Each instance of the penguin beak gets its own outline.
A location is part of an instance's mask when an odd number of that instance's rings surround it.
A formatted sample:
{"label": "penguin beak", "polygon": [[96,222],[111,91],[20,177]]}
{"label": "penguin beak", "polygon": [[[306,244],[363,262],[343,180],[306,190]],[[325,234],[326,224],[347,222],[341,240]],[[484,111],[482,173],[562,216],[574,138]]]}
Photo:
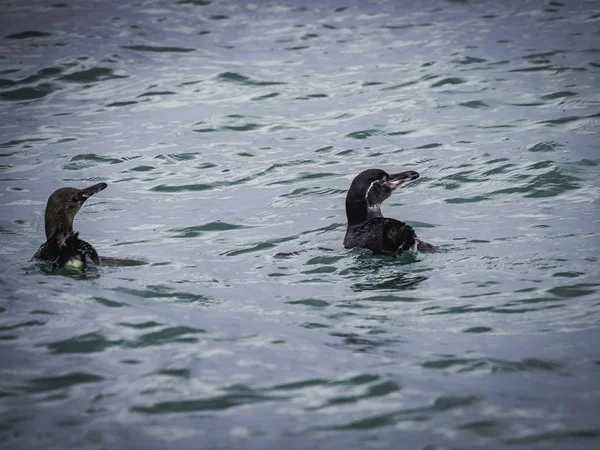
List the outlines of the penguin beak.
{"label": "penguin beak", "polygon": [[407,171],[405,172],[398,173],[389,176],[387,183],[392,189],[396,189],[403,184],[416,179],[419,177],[419,173],[415,171]]}
{"label": "penguin beak", "polygon": [[99,183],[92,186],[82,189],[81,192],[84,200],[99,192],[103,190],[107,187],[107,183]]}

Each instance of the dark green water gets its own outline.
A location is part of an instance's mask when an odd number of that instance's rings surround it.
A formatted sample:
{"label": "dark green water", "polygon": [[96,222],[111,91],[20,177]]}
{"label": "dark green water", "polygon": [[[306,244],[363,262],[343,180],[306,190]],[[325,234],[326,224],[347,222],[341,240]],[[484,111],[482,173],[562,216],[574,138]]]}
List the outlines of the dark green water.
{"label": "dark green water", "polygon": [[[594,449],[600,447],[600,271],[598,267],[600,206],[600,3],[596,1],[308,2],[159,1],[5,1],[0,8],[0,447],[8,449],[334,449],[463,449],[467,448]],[[417,170],[422,176],[387,199],[382,212],[412,224],[421,238],[446,248],[444,253],[406,255],[398,259],[362,255],[342,249],[345,226],[344,197],[352,177],[369,166],[394,171]],[[62,186],[84,187],[102,181],[109,187],[89,200],[76,218],[75,229],[111,262],[94,271],[49,273],[47,267],[28,261],[44,238],[43,212],[49,193]],[[143,261],[131,267],[109,258]]]}

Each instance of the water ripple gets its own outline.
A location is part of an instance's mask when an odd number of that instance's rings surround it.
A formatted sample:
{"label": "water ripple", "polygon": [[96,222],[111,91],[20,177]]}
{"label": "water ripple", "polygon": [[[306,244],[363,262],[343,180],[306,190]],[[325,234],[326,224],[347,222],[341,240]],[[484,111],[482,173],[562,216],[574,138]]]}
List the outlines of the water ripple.
{"label": "water ripple", "polygon": [[121,48],[143,52],[164,53],[186,53],[195,51],[195,49],[191,48],[164,46],[139,45],[134,45],[132,46],[124,46]]}
{"label": "water ripple", "polygon": [[234,83],[242,85],[253,86],[264,86],[283,85],[287,84],[285,82],[267,81],[256,81],[237,73],[233,72],[225,72],[217,75],[217,80],[222,81]]}
{"label": "water ripple", "polygon": [[[598,15],[589,2],[446,2],[428,6],[418,2],[280,3],[182,0],[169,4],[148,0],[140,4],[105,2],[3,2],[0,67],[0,184],[0,377],[0,442],[11,448],[126,447],[132,435],[142,448],[285,448],[397,448],[399,434],[410,448],[597,447],[600,440],[596,419],[598,381],[598,208],[600,201],[598,142]],[[343,249],[346,192],[355,174],[368,167],[419,171],[421,178],[400,188],[381,206],[384,215],[408,222],[422,238],[448,251],[428,254],[410,252],[396,259]],[[50,272],[49,266],[28,261],[44,238],[44,206],[51,192],[62,186],[86,186],[101,181],[111,184],[106,196],[90,199],[76,216],[75,226],[104,257],[98,270]]]}
{"label": "water ripple", "polygon": [[22,387],[23,390],[30,393],[38,393],[54,391],[76,386],[82,384],[104,382],[104,377],[98,375],[82,372],[71,372],[64,375],[36,378],[29,380],[29,385]]}
{"label": "water ripple", "polygon": [[226,390],[230,393],[204,399],[197,399],[177,401],[169,401],[157,403],[150,406],[135,406],[131,408],[132,412],[148,414],[161,414],[180,413],[204,411],[216,411],[223,410],[243,405],[247,405],[259,402],[274,401],[280,401],[285,400],[285,397],[269,396],[256,392],[252,389],[244,386],[236,386]]}

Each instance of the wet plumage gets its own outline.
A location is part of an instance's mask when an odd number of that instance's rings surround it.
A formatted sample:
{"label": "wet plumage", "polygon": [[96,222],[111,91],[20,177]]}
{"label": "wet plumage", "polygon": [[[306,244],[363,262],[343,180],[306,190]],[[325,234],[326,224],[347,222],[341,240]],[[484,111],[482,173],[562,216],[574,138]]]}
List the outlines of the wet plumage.
{"label": "wet plumage", "polygon": [[79,189],[70,187],[58,189],[49,197],[45,212],[45,222],[46,242],[41,246],[32,258],[51,262],[54,269],[62,267],[66,265],[76,267],[86,267],[91,264],[95,265],[99,264],[99,257],[92,245],[85,241],[79,239],[79,233],[73,231],[73,221],[76,214],[88,198],[108,186],[104,183],[99,183],[84,189]]}
{"label": "wet plumage", "polygon": [[418,173],[414,171],[409,171],[391,175],[380,169],[367,169],[354,178],[348,191],[346,199],[346,211],[348,223],[344,243],[345,248],[356,248],[367,249],[375,253],[401,255],[404,251],[416,248],[423,251],[433,251],[435,247],[419,240],[413,228],[405,223],[395,219],[382,217],[381,208],[381,203],[390,196],[393,191],[403,184],[419,177]]}

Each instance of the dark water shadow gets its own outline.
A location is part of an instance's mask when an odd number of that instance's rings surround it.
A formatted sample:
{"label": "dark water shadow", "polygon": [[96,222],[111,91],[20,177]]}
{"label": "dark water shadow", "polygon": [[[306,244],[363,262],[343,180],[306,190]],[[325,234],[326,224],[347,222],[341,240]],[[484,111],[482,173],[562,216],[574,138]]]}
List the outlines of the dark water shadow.
{"label": "dark water shadow", "polygon": [[99,277],[98,267],[91,265],[84,269],[65,266],[60,268],[53,268],[52,263],[45,261],[38,261],[32,260],[30,265],[24,268],[25,275],[43,275],[64,276],[69,278],[82,280],[87,279],[94,279]]}
{"label": "dark water shadow", "polygon": [[481,401],[481,398],[477,396],[465,396],[443,395],[438,397],[431,403],[411,408],[398,409],[391,411],[367,416],[357,419],[351,419],[345,423],[341,422],[335,425],[321,426],[315,427],[310,431],[341,431],[346,430],[361,431],[381,428],[393,426],[403,422],[422,422],[430,420],[436,415],[450,411],[461,411],[472,407]]}
{"label": "dark water shadow", "polygon": [[53,268],[52,263],[46,261],[30,260],[31,264],[24,268],[25,275],[39,274],[64,276],[75,279],[90,279],[99,278],[101,267],[134,267],[149,264],[148,261],[125,258],[101,257],[101,262],[99,266],[90,264],[83,268],[78,268],[67,266],[59,268]]}
{"label": "dark water shadow", "polygon": [[149,264],[149,262],[144,260],[139,260],[127,258],[103,257],[101,257],[101,266],[114,267],[129,267],[140,266]]}
{"label": "dark water shadow", "polygon": [[406,270],[408,266],[416,262],[420,261],[418,253],[412,252],[406,252],[398,257],[383,255],[361,254],[356,257],[355,261],[355,265],[344,270],[339,274],[349,278],[356,279],[356,282],[349,287],[356,292],[379,290],[390,290],[394,291],[412,289],[429,278],[421,273],[413,273]]}
{"label": "dark water shadow", "polygon": [[246,385],[238,384],[221,389],[218,395],[206,397],[189,398],[182,400],[163,401],[147,405],[135,405],[130,408],[130,412],[148,415],[185,414],[204,412],[210,413],[259,403],[270,402],[278,402],[288,400],[288,396],[274,395],[267,394],[263,389],[254,389]]}
{"label": "dark water shadow", "polygon": [[367,281],[353,284],[351,287],[352,291],[358,292],[376,290],[399,290],[412,289],[422,282],[428,279],[428,277],[422,275],[418,275],[405,273],[399,273],[371,281]]}
{"label": "dark water shadow", "polygon": [[339,338],[342,338],[342,341],[334,344],[326,344],[334,348],[343,348],[348,349],[354,352],[364,353],[368,353],[376,351],[380,348],[385,347],[393,348],[398,344],[405,342],[397,338],[392,339],[388,338],[375,338],[362,336],[355,333],[346,333],[336,332],[329,335]]}

